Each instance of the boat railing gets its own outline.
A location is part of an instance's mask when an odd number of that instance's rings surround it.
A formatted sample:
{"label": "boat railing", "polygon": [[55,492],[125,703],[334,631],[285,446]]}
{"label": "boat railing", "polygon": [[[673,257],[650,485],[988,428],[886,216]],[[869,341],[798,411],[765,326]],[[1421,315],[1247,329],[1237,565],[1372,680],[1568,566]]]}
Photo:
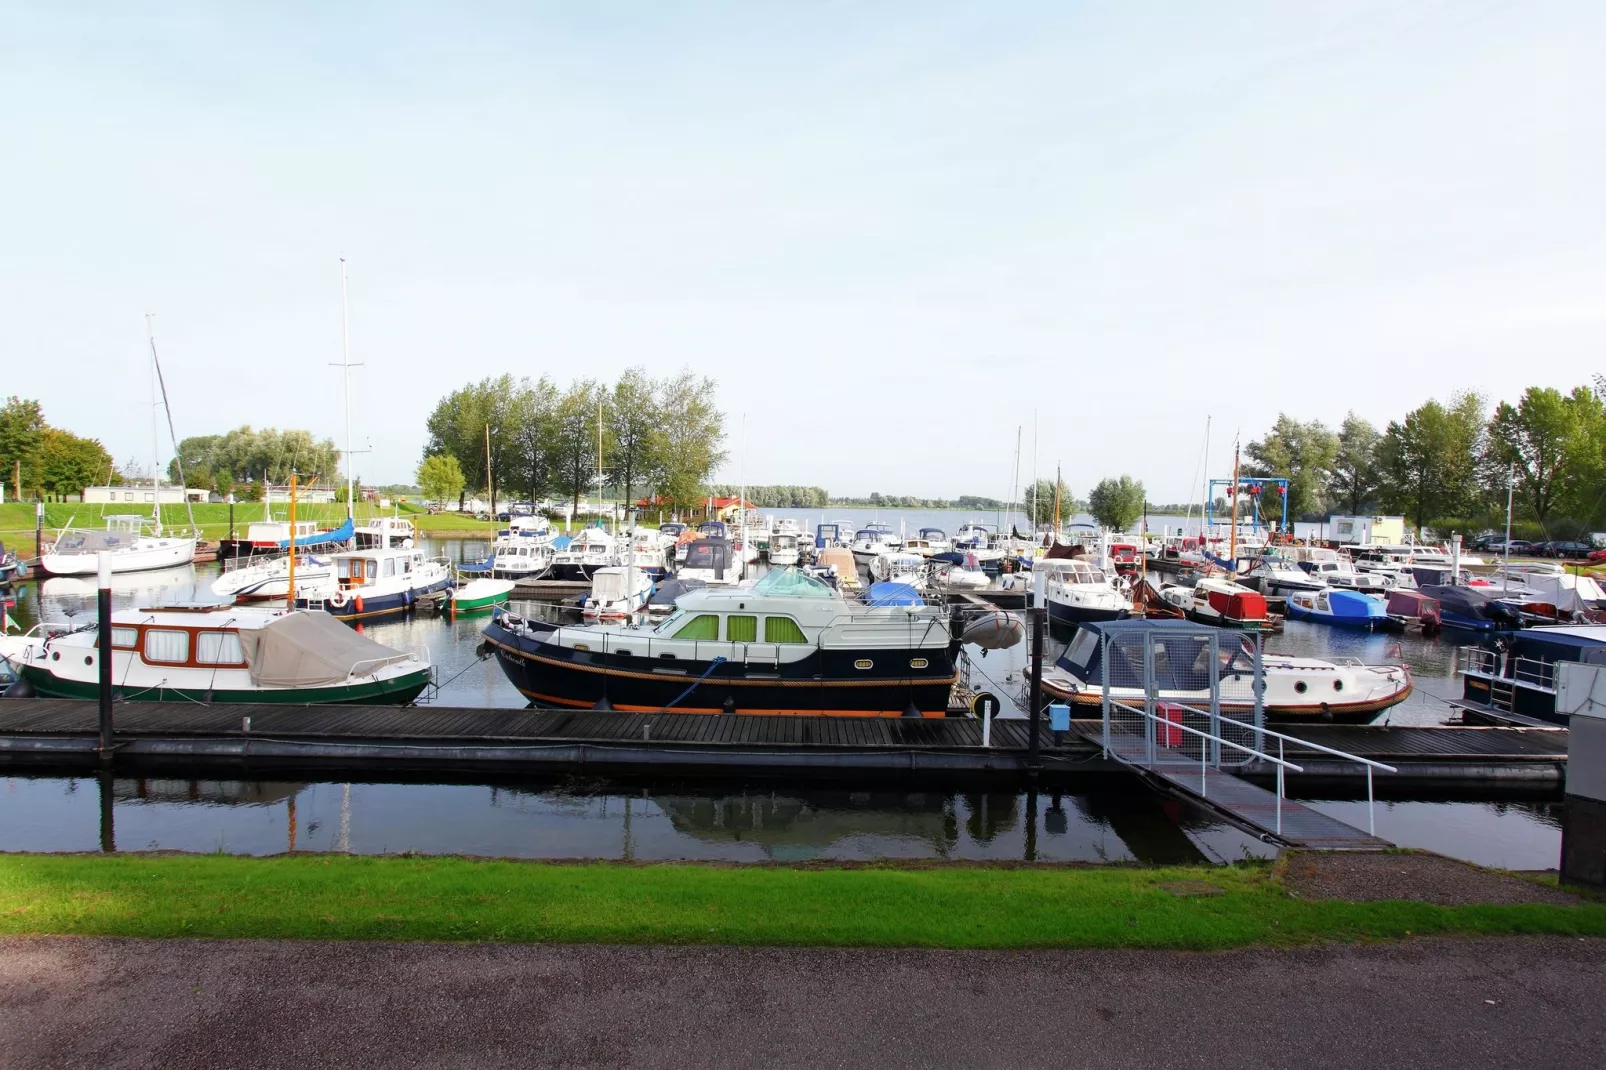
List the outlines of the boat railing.
{"label": "boat railing", "polygon": [[1278,741],[1277,769],[1279,802],[1279,833],[1280,829],[1280,802],[1283,791],[1283,769],[1288,766],[1284,759],[1285,752],[1284,744],[1289,741],[1301,748],[1334,756],[1346,761],[1360,764],[1365,768],[1367,781],[1368,827],[1369,834],[1375,836],[1374,794],[1373,771],[1380,770],[1391,773],[1398,773],[1397,767],[1260,726],[1248,724],[1225,715],[1219,715],[1217,720],[1241,729],[1250,729],[1257,737],[1270,736]]}
{"label": "boat railing", "polygon": [[1474,646],[1462,646],[1458,652],[1464,664],[1461,673],[1514,683],[1545,690],[1555,690],[1555,665],[1541,660],[1506,654]]}

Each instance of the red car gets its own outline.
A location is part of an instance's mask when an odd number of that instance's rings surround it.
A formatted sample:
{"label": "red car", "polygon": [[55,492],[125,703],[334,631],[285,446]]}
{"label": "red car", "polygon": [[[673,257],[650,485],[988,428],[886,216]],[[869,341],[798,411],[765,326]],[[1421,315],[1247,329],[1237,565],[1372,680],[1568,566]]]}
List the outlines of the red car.
{"label": "red car", "polygon": [[1606,563],[1606,548],[1602,548],[1593,550],[1587,554],[1586,560],[1591,563],[1597,564]]}

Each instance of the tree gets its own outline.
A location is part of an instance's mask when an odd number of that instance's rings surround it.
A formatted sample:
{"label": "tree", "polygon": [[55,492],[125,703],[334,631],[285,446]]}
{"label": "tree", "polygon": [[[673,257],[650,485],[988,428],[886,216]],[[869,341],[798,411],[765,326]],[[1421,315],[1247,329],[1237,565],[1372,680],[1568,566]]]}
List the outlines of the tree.
{"label": "tree", "polygon": [[1549,387],[1529,387],[1516,406],[1503,402],[1494,410],[1488,425],[1486,456],[1486,482],[1493,491],[1504,486],[1511,465],[1516,468],[1518,494],[1527,509],[1543,528],[1558,502],[1586,469],[1593,471],[1589,427],[1600,418],[1601,402],[1587,387],[1576,388],[1569,396]]}
{"label": "tree", "polygon": [[1274,426],[1261,440],[1250,442],[1243,451],[1252,463],[1245,466],[1245,474],[1289,479],[1287,506],[1292,517],[1300,517],[1320,513],[1328,493],[1330,477],[1339,451],[1339,439],[1330,428],[1318,421],[1302,423],[1280,413]]}
{"label": "tree", "polygon": [[179,441],[174,459],[168,464],[166,479],[175,485],[180,479],[180,464],[185,482],[198,487],[210,487],[221,492],[238,483],[260,478],[280,485],[287,482],[293,470],[306,482],[318,479],[333,481],[339,476],[339,451],[331,439],[317,440],[309,430],[265,428],[259,431],[246,425],[220,435],[193,436]]}
{"label": "tree", "polygon": [[1455,518],[1476,505],[1479,489],[1476,477],[1483,436],[1482,398],[1473,392],[1454,395],[1448,407],[1433,399],[1408,414],[1403,421],[1389,423],[1377,453],[1384,479],[1384,502],[1410,516],[1419,538],[1423,529],[1435,520]]}
{"label": "tree", "polygon": [[651,478],[656,493],[679,504],[687,504],[701,500],[703,486],[713,472],[728,457],[723,445],[725,437],[723,416],[715,406],[715,382],[709,378],[699,378],[687,369],[660,384],[658,399],[660,416],[653,455],[655,462]]}
{"label": "tree", "polygon": [[1145,498],[1143,484],[1127,475],[1123,475],[1118,478],[1107,478],[1099,482],[1089,494],[1089,510],[1097,521],[1105,527],[1118,531],[1125,530],[1142,515]]}
{"label": "tree", "polygon": [[424,458],[417,471],[416,478],[424,498],[444,504],[461,493],[465,484],[464,475],[456,458],[446,454],[438,454]]}
{"label": "tree", "polygon": [[627,369],[613,389],[607,413],[612,442],[612,469],[614,485],[621,490],[627,509],[633,500],[632,490],[654,463],[653,451],[659,442],[658,425],[661,414],[658,404],[656,384],[638,367]]}
{"label": "tree", "polygon": [[[1051,527],[1055,524],[1056,480],[1038,479],[1028,488],[1023,504],[1030,523],[1036,528]],[[1063,481],[1057,481],[1058,497],[1058,521],[1067,521],[1074,515],[1077,503]]]}
{"label": "tree", "polygon": [[555,483],[570,497],[573,510],[577,512],[579,502],[587,487],[593,483],[597,461],[597,401],[601,389],[593,380],[581,380],[572,384],[559,401],[555,411]]}
{"label": "tree", "polygon": [[1371,424],[1351,411],[1347,416],[1338,434],[1338,450],[1333,464],[1329,489],[1333,504],[1344,507],[1349,515],[1360,515],[1363,506],[1368,504],[1378,492],[1377,451],[1382,437]]}
{"label": "tree", "polygon": [[46,426],[40,403],[34,400],[25,400],[13,395],[0,408],[0,481],[13,482],[20,461],[21,473],[21,486],[16,487],[15,492],[20,499],[22,486],[37,487],[37,478],[33,468],[36,453]]}
{"label": "tree", "polygon": [[81,494],[85,487],[98,484],[107,479],[114,466],[113,458],[98,440],[83,438],[63,430],[47,426],[41,436],[35,454],[36,485],[45,491],[58,495]]}
{"label": "tree", "polygon": [[[465,486],[487,489],[488,497],[494,490],[491,481],[506,485],[516,480],[518,453],[511,445],[515,439],[514,400],[519,388],[510,374],[483,380],[456,390],[439,402],[425,424],[429,435],[424,451],[425,456],[443,454],[454,456],[465,476]],[[459,508],[463,507],[463,491],[459,491]],[[489,504],[494,512],[496,503],[493,499]]]}
{"label": "tree", "polygon": [[534,381],[522,380],[511,401],[508,413],[511,449],[508,460],[511,470],[504,480],[508,486],[521,486],[532,502],[547,496],[557,462],[556,456],[558,389],[546,376]]}

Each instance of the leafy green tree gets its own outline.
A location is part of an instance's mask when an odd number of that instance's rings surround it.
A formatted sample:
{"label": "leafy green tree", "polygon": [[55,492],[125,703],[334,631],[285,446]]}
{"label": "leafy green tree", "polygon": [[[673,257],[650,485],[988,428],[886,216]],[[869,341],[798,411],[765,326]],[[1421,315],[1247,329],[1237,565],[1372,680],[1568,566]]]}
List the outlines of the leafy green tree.
{"label": "leafy green tree", "polygon": [[456,458],[446,454],[438,454],[424,458],[417,471],[416,478],[424,498],[444,504],[461,493],[465,484],[464,475]]}
{"label": "leafy green tree", "polygon": [[166,479],[175,485],[180,479],[180,463],[184,479],[191,485],[224,491],[234,483],[264,478],[274,483],[285,484],[293,471],[306,483],[315,480],[336,481],[340,474],[338,450],[331,439],[318,440],[308,430],[267,428],[259,430],[243,425],[222,435],[195,436],[179,441],[175,457],[168,465]]}
{"label": "leafy green tree", "polygon": [[1328,492],[1330,479],[1340,447],[1339,438],[1330,428],[1318,421],[1303,423],[1280,413],[1276,422],[1264,438],[1249,443],[1243,451],[1250,461],[1244,468],[1247,475],[1288,478],[1288,511],[1293,518],[1312,515],[1321,511]]}
{"label": "leafy green tree", "polygon": [[644,482],[656,459],[654,453],[660,444],[659,423],[663,414],[658,401],[658,386],[640,367],[633,367],[625,371],[613,388],[606,410],[607,422],[612,442],[611,468],[614,484],[621,492],[627,508],[633,500],[633,492],[637,485]]}
{"label": "leafy green tree", "polygon": [[1515,465],[1517,493],[1528,511],[1543,528],[1560,500],[1565,499],[1571,483],[1579,482],[1596,469],[1589,430],[1601,418],[1601,401],[1588,388],[1580,387],[1566,395],[1550,387],[1529,387],[1516,406],[1503,402],[1497,406],[1489,421],[1486,451],[1486,481],[1495,495],[1504,485],[1511,465]]}
{"label": "leafy green tree", "polygon": [[1480,489],[1477,479],[1478,459],[1482,452],[1484,422],[1482,397],[1472,392],[1455,395],[1447,407],[1434,399],[1407,414],[1404,420],[1389,423],[1378,449],[1385,504],[1408,515],[1418,533],[1437,520],[1463,516],[1476,507]]}
{"label": "leafy green tree", "polygon": [[551,380],[543,376],[537,380],[522,379],[511,401],[508,416],[511,448],[509,462],[513,470],[503,477],[505,485],[523,487],[531,502],[547,497],[557,462],[557,410],[560,397],[559,390]]}
{"label": "leafy green tree", "polygon": [[603,389],[593,380],[580,380],[571,385],[558,402],[555,412],[556,485],[571,499],[571,506],[577,510],[580,499],[594,482],[597,459],[598,434],[597,430],[598,412],[597,402]]}
{"label": "leafy green tree", "polygon": [[37,487],[37,476],[34,470],[35,456],[46,426],[40,403],[35,400],[25,400],[13,394],[0,408],[0,479],[11,484],[15,479],[20,461],[21,483],[15,489],[16,497],[21,498],[22,487]]}
{"label": "leafy green tree", "polygon": [[1107,478],[1099,482],[1090,493],[1088,507],[1095,519],[1103,526],[1118,531],[1125,530],[1142,515],[1145,497],[1143,484],[1127,475],[1123,475],[1118,478]]}
{"label": "leafy green tree", "polygon": [[[1055,523],[1056,480],[1038,479],[1027,489],[1024,500],[1025,512],[1031,524],[1037,528],[1050,527]],[[1076,512],[1077,503],[1063,481],[1058,481],[1058,520],[1062,523],[1069,520]]]}
{"label": "leafy green tree", "polygon": [[1351,411],[1347,416],[1338,434],[1338,450],[1333,464],[1329,489],[1332,507],[1345,509],[1348,515],[1359,515],[1363,507],[1372,501],[1378,491],[1377,451],[1382,437],[1374,426]]}
{"label": "leafy green tree", "polygon": [[659,384],[658,401],[661,413],[653,455],[655,459],[652,484],[656,493],[678,503],[697,502],[703,497],[702,490],[709,477],[726,459],[724,417],[715,404],[716,382],[685,370]]}
{"label": "leafy green tree", "polygon": [[47,492],[61,496],[81,494],[85,487],[98,484],[107,479],[114,466],[113,459],[98,440],[83,438],[55,427],[47,427],[41,436],[35,455],[35,468],[38,486]]}

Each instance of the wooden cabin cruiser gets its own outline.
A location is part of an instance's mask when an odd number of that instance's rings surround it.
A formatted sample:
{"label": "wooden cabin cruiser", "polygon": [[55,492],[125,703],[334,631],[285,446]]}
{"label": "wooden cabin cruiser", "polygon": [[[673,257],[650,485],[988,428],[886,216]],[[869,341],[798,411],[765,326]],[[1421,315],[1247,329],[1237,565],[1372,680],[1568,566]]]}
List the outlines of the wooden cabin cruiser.
{"label": "wooden cabin cruiser", "polygon": [[[301,704],[403,704],[413,701],[430,683],[430,666],[426,656],[400,651],[368,639],[325,614],[246,607],[195,606],[116,611],[112,618],[114,697],[126,701],[172,701]],[[94,700],[99,696],[98,631],[94,625],[45,639],[22,662],[24,677],[40,696]]]}
{"label": "wooden cabin cruiser", "polygon": [[454,582],[448,566],[441,561],[427,559],[423,550],[372,549],[349,551],[334,555],[335,583],[334,589],[303,590],[298,574],[297,583],[298,605],[313,609],[322,609],[342,619],[355,620],[408,611],[421,596],[447,590]]}
{"label": "wooden cabin cruiser", "polygon": [[356,527],[354,533],[356,549],[412,549],[415,544],[415,530],[411,520],[398,516],[372,518]]}
{"label": "wooden cabin cruiser", "polygon": [[744,578],[745,568],[730,540],[719,538],[701,538],[690,544],[684,561],[677,570],[677,578],[699,581],[707,586],[730,586],[738,584]]}
{"label": "wooden cabin cruiser", "polygon": [[533,625],[512,614],[500,613],[484,631],[484,640],[516,688],[535,703],[649,713],[669,709],[688,713],[822,714],[944,717],[956,672],[957,644],[951,636],[947,611],[939,607],[872,607],[845,601],[837,590],[794,569],[776,569],[747,587],[691,591],[681,596],[672,615],[654,627]]}
{"label": "wooden cabin cruiser", "polygon": [[1160,592],[1161,599],[1174,608],[1182,611],[1187,618],[1198,623],[1230,628],[1257,629],[1266,627],[1269,621],[1265,597],[1258,592],[1231,581],[1214,577],[1203,577],[1191,588],[1178,585],[1164,586]]}
{"label": "wooden cabin cruiser", "polygon": [[624,566],[610,566],[598,569],[593,575],[591,591],[582,605],[582,618],[586,620],[617,621],[626,620],[645,607],[654,590],[653,580],[637,568]]}
{"label": "wooden cabin cruiser", "polygon": [[[1083,625],[1056,663],[1043,669],[1042,687],[1052,700],[1071,704],[1074,717],[1100,717],[1107,677],[1111,699],[1139,706],[1143,701],[1143,632],[1155,630],[1157,699],[1209,710],[1210,670],[1208,648],[1178,629],[1186,626],[1139,620],[1125,620]],[[1352,660],[1330,661],[1266,652],[1261,656],[1264,682],[1263,709],[1267,721],[1369,723],[1381,712],[1407,699],[1414,684],[1405,666],[1361,664]],[[1253,718],[1253,656],[1235,641],[1219,644],[1220,665],[1215,666],[1220,713],[1240,721]],[[1180,639],[1172,648],[1186,651],[1185,660],[1163,658],[1168,636]]]}
{"label": "wooden cabin cruiser", "polygon": [[856,531],[850,545],[850,549],[856,561],[867,567],[881,554],[900,549],[902,544],[887,525],[880,523],[873,523]]}
{"label": "wooden cabin cruiser", "polygon": [[1268,554],[1254,559],[1240,559],[1239,573],[1242,584],[1257,590],[1266,595],[1279,597],[1297,593],[1307,593],[1321,590],[1328,586],[1325,582],[1301,568],[1293,561]]}
{"label": "wooden cabin cruiser", "polygon": [[879,582],[889,582],[905,584],[918,590],[926,586],[927,560],[917,553],[899,550],[884,552],[873,559],[869,569],[872,580]]}
{"label": "wooden cabin cruiser", "polygon": [[600,528],[586,527],[579,530],[565,542],[563,536],[553,541],[554,555],[550,572],[554,579],[570,581],[589,580],[597,569],[617,565],[619,561],[613,536]]}
{"label": "wooden cabin cruiser", "polygon": [[150,518],[135,514],[107,515],[105,531],[63,529],[40,559],[41,571],[54,576],[95,575],[98,570],[98,554],[103,551],[110,553],[112,572],[121,573],[170,568],[193,563],[197,539],[192,535],[164,535],[161,525]]}
{"label": "wooden cabin cruiser", "polygon": [[1462,697],[1451,704],[1478,719],[1489,718],[1505,722],[1566,725],[1570,718],[1556,710],[1557,664],[1572,662],[1606,664],[1606,625],[1565,625],[1522,629],[1512,634],[1502,650],[1467,645],[1459,648],[1457,660],[1462,681]]}
{"label": "wooden cabin cruiser", "polygon": [[1123,619],[1130,613],[1132,603],[1130,594],[1116,587],[1114,576],[1081,557],[1040,559],[1034,564],[1033,575],[1044,574],[1044,592],[1049,618],[1058,623],[1076,625],[1084,623]]}
{"label": "wooden cabin cruiser", "polygon": [[1397,621],[1390,616],[1383,602],[1366,594],[1338,589],[1328,588],[1312,591],[1301,591],[1288,594],[1285,603],[1287,616],[1294,619],[1364,630],[1391,631],[1403,630],[1403,621]]}

